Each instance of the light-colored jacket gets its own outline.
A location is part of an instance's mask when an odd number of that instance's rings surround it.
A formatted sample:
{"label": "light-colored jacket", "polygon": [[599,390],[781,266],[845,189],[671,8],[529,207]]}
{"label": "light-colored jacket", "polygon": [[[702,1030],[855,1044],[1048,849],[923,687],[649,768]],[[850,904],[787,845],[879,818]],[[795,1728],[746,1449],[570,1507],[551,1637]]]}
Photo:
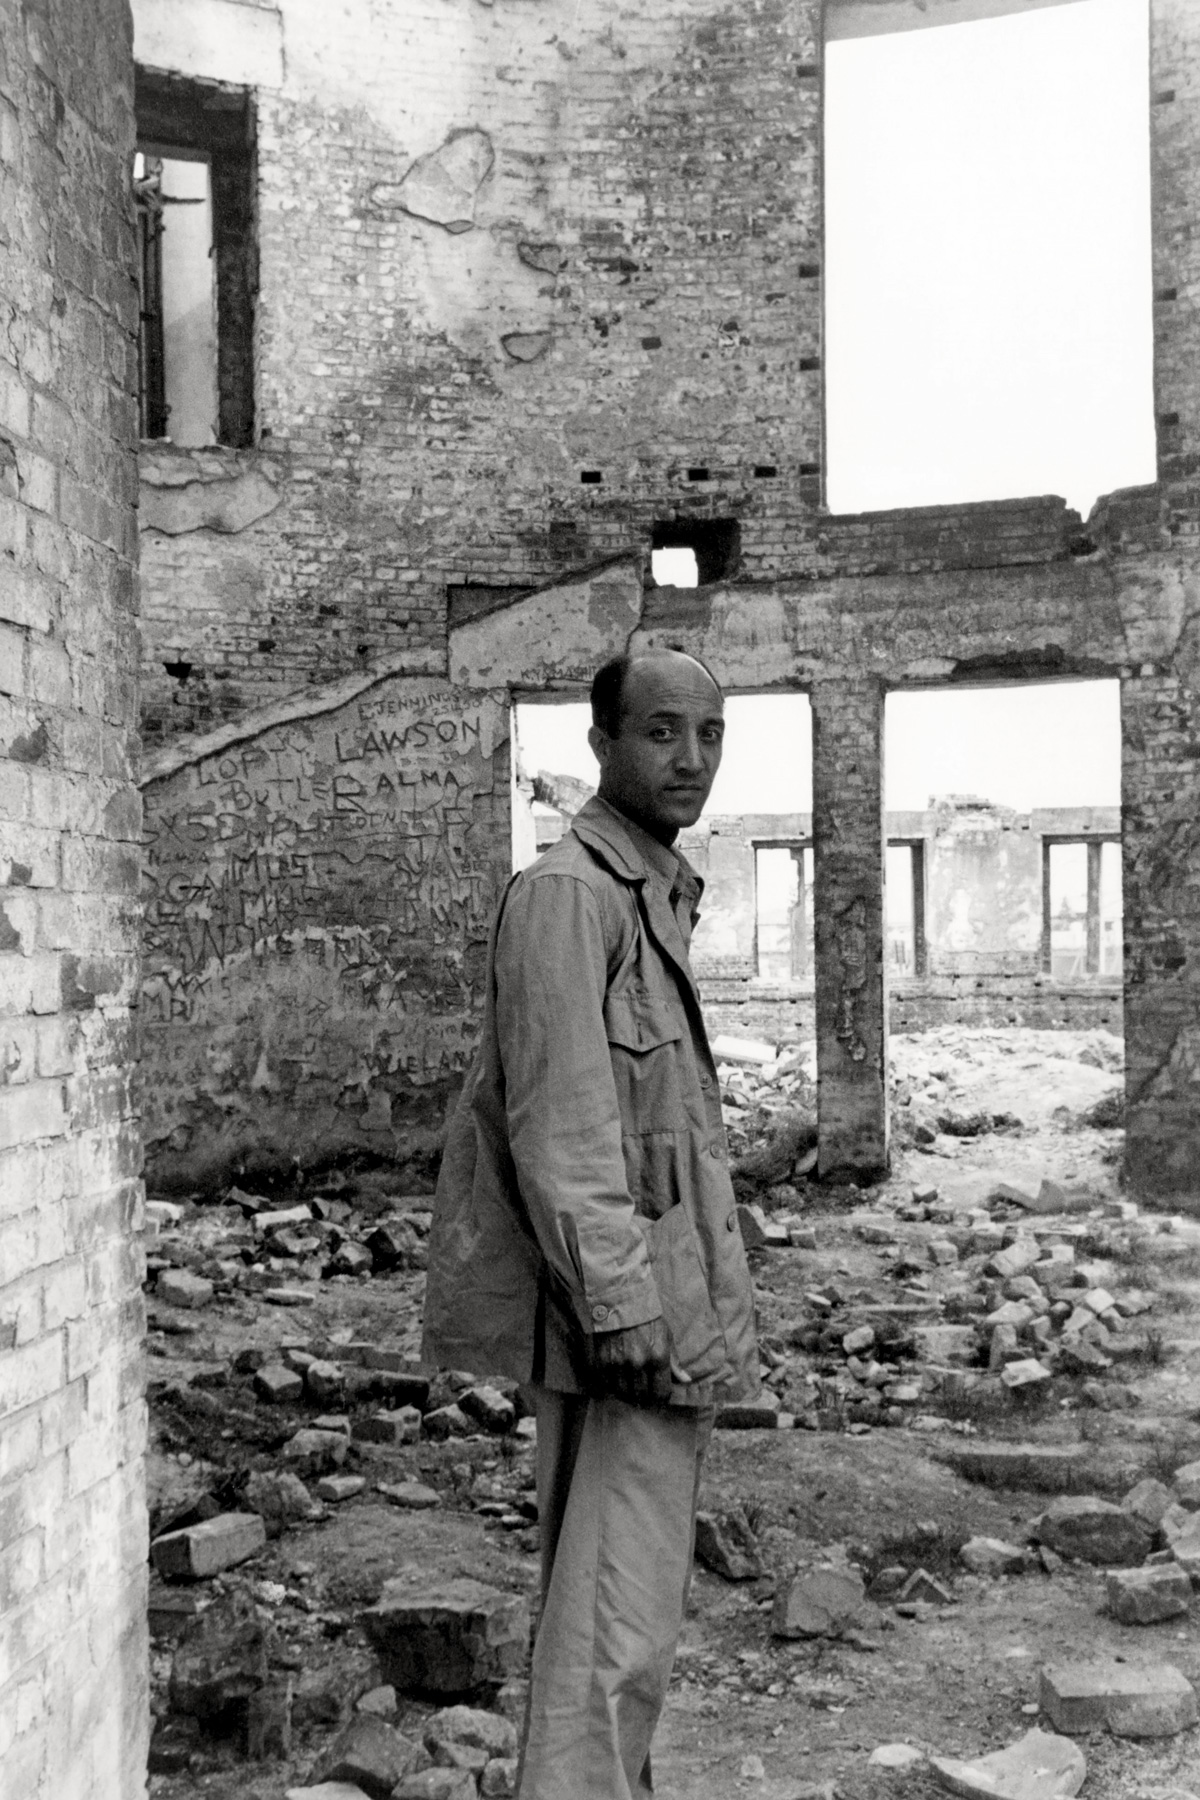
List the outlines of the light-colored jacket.
{"label": "light-colored jacket", "polygon": [[718,1087],[684,939],[694,919],[685,898],[682,924],[671,902],[672,886],[698,898],[701,885],[686,863],[598,798],[583,807],[570,832],[509,884],[492,932],[481,1044],[449,1129],[432,1222],[425,1315],[425,1359],[437,1364],[577,1391],[584,1385],[587,1335],[665,1318],[675,1363],[692,1381],[673,1385],[672,1403],[698,1405],[755,1392],[758,1381],[752,1290],[735,1208]]}

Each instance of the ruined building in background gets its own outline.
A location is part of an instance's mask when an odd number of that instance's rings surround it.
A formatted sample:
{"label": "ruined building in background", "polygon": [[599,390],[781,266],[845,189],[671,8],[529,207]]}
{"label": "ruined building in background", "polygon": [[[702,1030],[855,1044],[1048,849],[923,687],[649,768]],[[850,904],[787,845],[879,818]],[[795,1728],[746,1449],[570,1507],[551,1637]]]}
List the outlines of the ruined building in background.
{"label": "ruined building in background", "polygon": [[[1160,483],[1103,500],[1086,524],[1053,497],[838,518],[822,510],[820,6],[771,0],[735,16],[701,0],[669,9],[409,7],[222,6],[220,31],[185,31],[193,6],[150,1],[138,12],[139,128],[152,194],[143,209],[143,241],[167,253],[187,196],[187,158],[210,157],[217,326],[199,409],[195,371],[175,391],[176,441],[142,445],[145,788],[151,836],[145,1027],[147,1151],[155,1178],[192,1184],[235,1167],[360,1151],[423,1163],[472,1046],[486,919],[512,858],[508,714],[513,694],[578,690],[602,657],[632,641],[691,645],[733,690],[804,688],[814,713],[813,986],[821,1071],[822,1167],[863,1173],[887,1164],[881,733],[885,690],[959,681],[1117,676],[1123,691],[1124,1016],[1129,1068],[1129,1178],[1140,1191],[1169,1191],[1192,1178],[1197,1031],[1192,578],[1200,392],[1191,375],[1198,323],[1189,285],[1200,127],[1193,99],[1200,23],[1180,0],[1155,4],[1152,88]],[[698,590],[647,584],[648,551],[672,542],[696,549]],[[830,5],[830,30],[892,28],[889,8]],[[171,393],[171,320],[161,332]]]}
{"label": "ruined building in background", "polygon": [[[6,1510],[0,1724],[5,1795],[135,1796],[143,1782],[145,1713],[137,1152],[131,1098],[138,801],[132,786],[134,499],[141,524],[143,794],[148,844],[140,1018],[147,1167],[155,1181],[187,1183],[367,1152],[420,1183],[474,1040],[489,913],[513,855],[509,717],[514,695],[578,691],[601,659],[627,644],[685,643],[734,691],[805,689],[813,712],[812,920],[822,1173],[874,1174],[888,1158],[882,717],[886,690],[970,681],[1115,676],[1122,685],[1123,1004],[1128,1076],[1127,1179],[1141,1197],[1190,1187],[1200,1148],[1200,589],[1200,14],[1191,0],[1151,0],[1157,483],[1103,500],[1085,524],[1053,497],[840,518],[822,510],[820,85],[822,10],[815,0],[632,7],[474,0],[135,0],[92,0],[0,0],[0,276],[0,922],[3,1443],[0,1500]],[[689,592],[646,584],[652,546],[693,546],[702,585]],[[829,30],[886,28],[913,6],[828,0]]]}

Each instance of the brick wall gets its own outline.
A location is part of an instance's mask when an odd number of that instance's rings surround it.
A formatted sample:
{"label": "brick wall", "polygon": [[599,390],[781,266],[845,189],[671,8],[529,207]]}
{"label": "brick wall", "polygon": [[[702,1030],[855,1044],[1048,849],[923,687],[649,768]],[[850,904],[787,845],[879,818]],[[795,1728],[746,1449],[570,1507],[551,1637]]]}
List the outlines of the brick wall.
{"label": "brick wall", "polygon": [[6,302],[0,345],[0,1197],[0,1783],[6,1800],[131,1800],[144,1791],[146,1726],[141,1265],[134,1235],[142,1203],[137,1136],[131,1108],[128,1009],[136,978],[136,893],[140,807],[130,777],[134,700],[134,408],[129,393],[136,325],[129,184],[132,84],[127,1],[0,0],[0,286]]}

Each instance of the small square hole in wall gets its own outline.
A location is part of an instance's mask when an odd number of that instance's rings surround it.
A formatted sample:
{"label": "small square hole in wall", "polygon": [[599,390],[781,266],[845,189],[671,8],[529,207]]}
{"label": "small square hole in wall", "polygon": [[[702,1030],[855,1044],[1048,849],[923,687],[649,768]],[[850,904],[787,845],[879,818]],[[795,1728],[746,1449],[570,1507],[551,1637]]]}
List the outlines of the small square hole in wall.
{"label": "small square hole in wall", "polygon": [[[657,522],[653,527],[651,564],[654,580],[661,585],[687,586],[707,584],[729,578],[735,573],[740,554],[740,525],[735,519]],[[690,559],[685,560],[684,553],[690,553]]]}

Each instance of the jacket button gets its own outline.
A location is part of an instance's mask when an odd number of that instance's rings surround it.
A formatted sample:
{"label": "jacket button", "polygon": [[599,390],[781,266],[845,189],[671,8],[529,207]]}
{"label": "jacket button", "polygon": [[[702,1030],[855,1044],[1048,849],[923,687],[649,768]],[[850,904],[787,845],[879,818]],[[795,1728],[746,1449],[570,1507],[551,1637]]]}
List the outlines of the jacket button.
{"label": "jacket button", "polygon": [[736,1212],[730,1212],[727,1218],[727,1229],[731,1232],[735,1231],[738,1227],[738,1222]]}
{"label": "jacket button", "polygon": [[713,1158],[720,1159],[723,1154],[723,1148],[721,1144],[717,1143],[713,1143],[710,1147],[710,1154]]}
{"label": "jacket button", "polygon": [[706,1074],[700,1074],[700,1086],[703,1088],[707,1088],[711,1086],[711,1077]]}
{"label": "jacket button", "polygon": [[610,1309],[606,1306],[602,1304],[597,1304],[592,1307],[591,1312],[591,1316],[594,1322],[601,1323],[608,1318]]}

